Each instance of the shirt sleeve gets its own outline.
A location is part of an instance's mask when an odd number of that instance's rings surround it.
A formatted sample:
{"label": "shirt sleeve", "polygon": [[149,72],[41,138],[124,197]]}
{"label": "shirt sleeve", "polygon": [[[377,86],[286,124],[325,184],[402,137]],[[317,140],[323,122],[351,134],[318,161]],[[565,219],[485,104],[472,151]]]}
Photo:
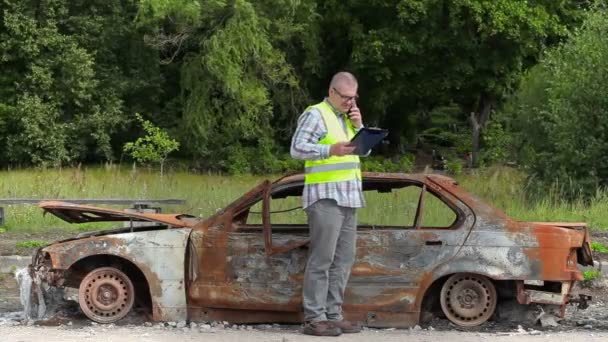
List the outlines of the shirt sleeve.
{"label": "shirt sleeve", "polygon": [[318,142],[325,137],[327,133],[327,129],[319,111],[315,109],[312,109],[303,113],[298,120],[298,124],[292,140],[290,151],[291,156],[295,159],[306,160],[319,160],[328,158],[329,156],[330,145],[319,144]]}

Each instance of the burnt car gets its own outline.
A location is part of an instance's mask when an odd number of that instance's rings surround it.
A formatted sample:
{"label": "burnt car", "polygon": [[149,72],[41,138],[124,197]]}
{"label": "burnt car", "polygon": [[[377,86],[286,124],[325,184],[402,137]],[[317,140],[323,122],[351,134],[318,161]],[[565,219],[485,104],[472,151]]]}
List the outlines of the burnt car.
{"label": "burnt car", "polygon": [[[301,289],[307,255],[308,229],[300,198],[304,184],[304,175],[285,176],[273,182],[265,181],[209,218],[198,220],[186,215],[141,214],[56,202],[40,203],[42,209],[70,222],[125,221],[127,227],[81,235],[72,239],[56,242],[38,250],[29,269],[32,276],[46,286],[34,286],[39,292],[47,286],[77,288],[80,308],[89,319],[102,323],[117,322],[135,307],[135,303],[148,311],[152,319],[158,321],[228,321],[236,323],[275,322],[302,322]],[[522,304],[538,303],[562,306],[577,300],[571,294],[574,283],[584,279],[577,265],[593,265],[586,223],[519,222],[462,189],[453,179],[441,175],[363,173],[363,184],[368,206],[359,211],[357,256],[345,294],[344,313],[347,318],[374,327],[409,327],[420,323],[422,312],[435,310],[459,326],[478,326],[492,317],[499,301],[514,300]]]}

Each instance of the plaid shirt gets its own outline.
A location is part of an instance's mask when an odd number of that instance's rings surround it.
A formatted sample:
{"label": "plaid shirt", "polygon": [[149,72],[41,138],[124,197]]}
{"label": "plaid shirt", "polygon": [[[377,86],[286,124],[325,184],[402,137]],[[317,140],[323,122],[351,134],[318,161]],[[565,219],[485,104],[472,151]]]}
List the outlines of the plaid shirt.
{"label": "plaid shirt", "polygon": [[[328,132],[325,124],[320,112],[316,109],[312,109],[303,113],[299,118],[297,127],[292,140],[290,153],[293,158],[303,160],[317,160],[329,158],[330,146],[317,143],[326,136]],[[334,199],[340,207],[359,208],[366,206],[362,191],[362,185],[360,180],[355,179],[350,181],[333,182],[314,184],[305,184],[302,197],[304,209],[321,199]],[[325,101],[332,109],[337,116],[344,129],[346,130],[346,124],[345,120],[346,114],[338,111],[325,98]]]}

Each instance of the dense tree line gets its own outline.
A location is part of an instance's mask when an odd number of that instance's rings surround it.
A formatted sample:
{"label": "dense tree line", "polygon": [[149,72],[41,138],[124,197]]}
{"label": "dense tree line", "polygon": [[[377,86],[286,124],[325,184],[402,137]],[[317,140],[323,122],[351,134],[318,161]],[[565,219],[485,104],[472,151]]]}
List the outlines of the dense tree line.
{"label": "dense tree line", "polygon": [[2,164],[53,165],[121,159],[122,146],[142,134],[136,113],[167,131],[180,142],[180,157],[194,161],[196,167],[233,172],[277,172],[289,167],[288,146],[298,115],[308,105],[323,98],[329,78],[338,70],[350,70],[360,78],[360,103],[367,124],[391,128],[390,145],[382,153],[388,156],[401,155],[408,147],[423,144],[445,148],[447,154],[474,151],[475,162],[500,156],[494,148],[506,133],[499,120],[489,125],[490,118],[517,86],[527,70],[537,63],[542,51],[563,41],[583,20],[590,5],[588,1],[558,0],[233,0],[68,0],[5,0],[0,3],[0,137]]}
{"label": "dense tree line", "polygon": [[513,156],[528,168],[535,182],[530,183],[542,190],[551,189],[570,198],[590,197],[600,193],[598,189],[608,187],[608,86],[608,11],[598,10],[590,13],[583,26],[572,32],[570,38],[557,48],[549,50],[542,58],[539,64],[533,67],[524,77],[518,90],[505,104],[501,113],[503,122],[510,127]]}

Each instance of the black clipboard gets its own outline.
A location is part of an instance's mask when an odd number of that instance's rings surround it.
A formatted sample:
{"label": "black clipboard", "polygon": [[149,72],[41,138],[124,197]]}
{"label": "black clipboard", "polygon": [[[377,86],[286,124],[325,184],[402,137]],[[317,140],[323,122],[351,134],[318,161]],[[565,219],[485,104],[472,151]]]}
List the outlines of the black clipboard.
{"label": "black clipboard", "polygon": [[355,145],[356,147],[352,154],[359,155],[365,155],[376,145],[385,138],[388,134],[388,130],[379,128],[370,128],[364,127],[359,130],[355,136],[351,139],[351,143]]}

